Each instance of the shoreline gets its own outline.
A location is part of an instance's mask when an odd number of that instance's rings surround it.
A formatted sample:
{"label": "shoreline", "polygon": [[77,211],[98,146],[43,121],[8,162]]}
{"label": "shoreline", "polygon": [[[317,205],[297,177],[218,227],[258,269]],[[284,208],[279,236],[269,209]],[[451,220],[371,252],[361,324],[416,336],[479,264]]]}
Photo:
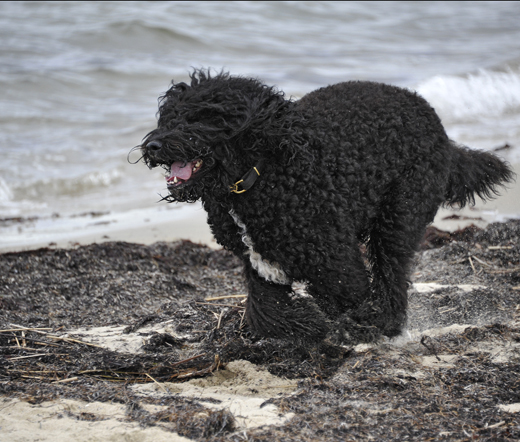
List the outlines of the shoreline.
{"label": "shoreline", "polygon": [[0,240],[0,254],[5,253],[27,251],[45,247],[60,248],[72,248],[81,245],[118,241],[148,245],[158,242],[165,241],[170,242],[182,239],[189,240],[195,243],[201,243],[213,248],[219,247],[214,240],[206,220],[207,216],[200,204],[186,204],[177,206],[167,205],[150,209],[137,209],[122,213],[90,213],[65,218],[55,217],[22,220],[4,221],[5,226],[0,226],[0,237],[2,230],[7,230],[7,239]]}
{"label": "shoreline", "polygon": [[[26,219],[0,220],[0,253],[27,251],[44,247],[63,248],[71,248],[83,245],[113,241],[121,241],[147,245],[163,241],[189,240],[195,243],[203,244],[215,249],[220,247],[214,239],[207,223],[207,215],[199,202],[194,204],[164,204],[148,209],[136,209],[121,213],[89,213],[67,217],[56,216]],[[517,176],[517,181],[509,184],[507,188],[501,190],[500,196],[490,201],[477,200],[475,206],[458,209],[440,208],[432,225],[440,230],[453,232],[473,224],[480,228],[485,228],[488,224],[520,218],[520,163],[511,165]]]}

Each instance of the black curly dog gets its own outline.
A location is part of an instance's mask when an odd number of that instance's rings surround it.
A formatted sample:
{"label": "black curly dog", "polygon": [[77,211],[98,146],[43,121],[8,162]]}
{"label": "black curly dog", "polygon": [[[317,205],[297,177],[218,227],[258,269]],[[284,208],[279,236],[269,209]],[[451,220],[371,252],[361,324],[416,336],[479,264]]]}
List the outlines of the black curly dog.
{"label": "black curly dog", "polygon": [[[174,83],[160,100],[158,127],[147,135],[140,147],[148,167],[164,166],[167,171],[168,201],[193,202],[200,199],[208,215],[208,222],[218,243],[230,250],[243,260],[249,293],[246,308],[247,321],[254,331],[266,337],[291,339],[301,343],[317,342],[328,336],[335,342],[371,341],[381,335],[392,337],[400,333],[406,321],[407,297],[407,277],[412,259],[426,228],[442,204],[462,206],[474,202],[474,197],[489,198],[496,194],[498,186],[513,179],[513,173],[506,164],[491,154],[461,147],[449,140],[437,115],[425,100],[413,92],[385,84],[352,81],[321,88],[296,101],[286,100],[283,93],[256,80],[198,70],[191,74],[191,84]],[[291,286],[295,282],[305,282],[307,294],[297,295]]]}

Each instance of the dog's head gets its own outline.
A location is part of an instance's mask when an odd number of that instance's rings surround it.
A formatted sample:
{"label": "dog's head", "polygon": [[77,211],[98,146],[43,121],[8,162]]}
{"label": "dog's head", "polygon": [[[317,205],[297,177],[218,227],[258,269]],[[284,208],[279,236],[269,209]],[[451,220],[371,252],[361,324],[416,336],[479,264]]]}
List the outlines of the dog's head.
{"label": "dog's head", "polygon": [[164,199],[168,201],[194,202],[209,193],[214,197],[229,194],[231,185],[259,161],[282,150],[288,151],[287,146],[296,126],[286,119],[293,102],[284,98],[284,94],[251,78],[233,77],[224,72],[213,76],[208,71],[197,70],[190,75],[192,83],[174,83],[159,102],[158,127],[147,135],[140,146],[145,163],[151,168],[161,166],[167,170],[166,180],[169,193]]}

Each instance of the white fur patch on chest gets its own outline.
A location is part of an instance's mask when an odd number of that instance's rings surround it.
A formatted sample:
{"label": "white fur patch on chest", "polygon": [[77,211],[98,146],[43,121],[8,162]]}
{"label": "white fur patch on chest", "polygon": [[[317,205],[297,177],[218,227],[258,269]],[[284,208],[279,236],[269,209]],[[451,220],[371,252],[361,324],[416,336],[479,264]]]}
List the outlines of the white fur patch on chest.
{"label": "white fur patch on chest", "polygon": [[260,254],[254,250],[254,244],[251,238],[247,232],[247,229],[245,225],[240,219],[234,210],[232,208],[229,212],[235,223],[239,227],[242,237],[242,241],[246,246],[248,250],[246,252],[249,256],[252,267],[258,272],[258,274],[268,281],[274,282],[274,283],[287,285],[291,284],[291,280],[287,276],[278,263],[264,260]]}

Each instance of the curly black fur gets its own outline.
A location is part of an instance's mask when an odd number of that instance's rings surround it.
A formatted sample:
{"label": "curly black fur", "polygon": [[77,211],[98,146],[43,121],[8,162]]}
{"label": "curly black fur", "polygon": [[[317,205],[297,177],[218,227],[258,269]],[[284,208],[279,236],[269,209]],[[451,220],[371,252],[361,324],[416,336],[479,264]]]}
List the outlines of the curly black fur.
{"label": "curly black fur", "polygon": [[[160,100],[158,128],[148,134],[141,146],[145,162],[151,167],[193,164],[202,159],[202,166],[186,180],[171,186],[168,201],[193,201],[201,199],[216,241],[243,259],[249,289],[247,316],[250,326],[261,335],[313,343],[328,336],[336,341],[372,340],[381,335],[392,337],[400,333],[406,321],[407,280],[413,255],[428,225],[442,204],[463,206],[474,201],[475,195],[486,199],[497,193],[497,187],[513,179],[511,169],[494,155],[461,147],[449,140],[436,113],[423,98],[412,92],[388,85],[369,82],[347,82],[319,89],[296,101],[287,100],[283,93],[256,80],[199,70],[191,74],[191,84],[174,83]],[[240,194],[230,192],[230,187],[257,164],[262,164],[260,175],[249,190]],[[296,280],[306,283],[309,296],[296,296],[292,285]]]}

